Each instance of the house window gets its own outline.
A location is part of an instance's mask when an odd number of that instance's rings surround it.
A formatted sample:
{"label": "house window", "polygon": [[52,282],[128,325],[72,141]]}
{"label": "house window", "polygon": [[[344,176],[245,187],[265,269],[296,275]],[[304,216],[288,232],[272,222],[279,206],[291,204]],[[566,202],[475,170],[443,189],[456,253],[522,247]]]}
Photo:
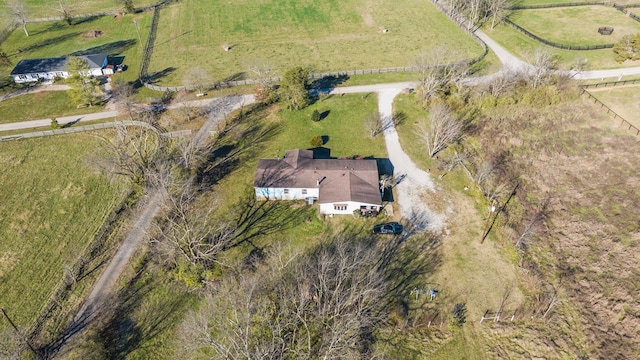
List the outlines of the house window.
{"label": "house window", "polygon": [[289,189],[284,189],[283,191],[284,195],[289,195],[290,192]]}
{"label": "house window", "polygon": [[302,189],[302,195],[307,195],[307,189]]}
{"label": "house window", "polygon": [[20,79],[24,79],[22,80],[27,79],[27,76],[23,74],[22,74],[18,76],[19,78]]}
{"label": "house window", "polygon": [[334,210],[339,211],[343,211],[347,210],[348,206],[345,204],[334,204]]}

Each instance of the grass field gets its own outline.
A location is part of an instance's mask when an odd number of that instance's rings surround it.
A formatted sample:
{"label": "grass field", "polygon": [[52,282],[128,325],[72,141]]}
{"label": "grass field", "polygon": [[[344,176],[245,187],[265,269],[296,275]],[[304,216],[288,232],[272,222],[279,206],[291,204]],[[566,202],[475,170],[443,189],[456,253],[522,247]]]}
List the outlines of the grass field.
{"label": "grass field", "polygon": [[[82,108],[78,108],[70,102],[71,100],[66,91],[53,91],[51,92],[43,92],[23,95],[0,102],[0,124],[20,121],[35,120],[45,118],[59,117],[65,115],[72,115],[96,112],[104,110],[104,105]],[[39,104],[34,107],[33,104]]]}
{"label": "grass field", "polygon": [[578,59],[587,59],[587,69],[612,69],[625,67],[640,66],[640,61],[627,61],[623,63],[616,63],[612,49],[606,49],[582,51],[576,51],[564,50],[544,45],[539,42],[532,39],[521,33],[508,24],[501,23],[492,30],[487,27],[483,29],[491,38],[503,47],[517,56],[526,59],[530,58],[536,49],[541,49],[556,56],[558,61],[558,67],[561,69],[570,69],[575,64]]}
{"label": "grass field", "polygon": [[[603,89],[587,89],[591,94],[636,127],[640,129],[640,104],[637,100],[638,94],[640,94],[640,85],[631,85],[633,86],[614,87]],[[621,125],[621,127],[625,127],[625,125]]]}
{"label": "grass field", "polygon": [[[123,8],[120,2],[115,0],[68,0],[67,3],[72,10],[72,14],[88,14],[112,10],[119,10]],[[26,6],[29,18],[42,18],[56,16],[61,16],[58,10],[57,1],[45,0],[24,0],[23,2]],[[156,0],[135,0],[134,3],[136,7],[143,7],[159,2]],[[7,5],[7,0],[0,0],[0,6],[3,7]]]}
{"label": "grass field", "polygon": [[[455,47],[460,53],[458,58],[472,58],[481,54],[482,48],[430,3],[418,0],[382,3],[374,0],[325,1],[321,2],[308,0],[287,2],[272,0],[257,2],[241,1],[236,2],[185,0],[162,9],[150,72],[172,69],[171,73],[159,81],[163,84],[181,84],[186,70],[196,67],[204,68],[217,80],[243,75],[251,62],[268,62],[281,72],[295,65],[310,66],[315,72],[407,66],[422,49],[427,50],[436,44]],[[231,51],[224,51],[224,45],[232,47]],[[389,29],[386,34],[381,29]]]}
{"label": "grass field", "polygon": [[[511,285],[512,294],[510,306],[523,301],[518,285],[516,268],[509,254],[500,245],[490,241],[480,244],[479,240],[486,215],[481,195],[475,191],[466,174],[460,169],[448,172],[438,169],[438,161],[427,156],[419,138],[415,133],[416,123],[429,117],[428,112],[417,105],[415,95],[399,95],[394,102],[394,111],[403,113],[406,117],[405,121],[396,127],[403,149],[418,166],[429,171],[439,188],[434,194],[425,195],[425,200],[429,207],[447,215],[447,222],[450,233],[443,237],[442,264],[429,281],[439,289],[439,306],[441,310],[451,309],[456,302],[465,302],[467,307],[467,321],[461,330],[451,333],[452,337],[445,342],[434,341],[423,344],[431,358],[444,359],[488,359],[486,348],[494,340],[478,322],[484,311],[496,306],[504,292],[506,283]],[[470,186],[468,191],[462,190],[466,186]]]}
{"label": "grass field", "polygon": [[[542,9],[531,9],[515,11],[509,17],[512,21],[545,40],[566,45],[598,45],[616,43],[625,35],[636,34],[640,29],[640,23],[634,20],[612,7],[606,6],[578,6],[574,7],[565,7]],[[598,34],[598,28],[604,26],[614,27],[613,34],[605,36]]]}
{"label": "grass field", "polygon": [[71,136],[60,136],[4,143],[0,147],[0,224],[0,303],[8,311],[19,326],[29,325],[49,298],[53,289],[62,279],[64,265],[70,265],[92,239],[106,217],[122,199],[123,187],[115,184],[111,184],[85,162],[97,139],[87,134],[75,134]]}
{"label": "grass field", "polygon": [[[136,79],[139,66],[141,51],[142,47],[138,39],[135,25],[132,20],[137,20],[140,28],[141,38],[145,39],[149,28],[151,17],[151,13],[143,13],[133,16],[129,15],[116,19],[110,16],[86,19],[82,22],[72,26],[67,25],[61,21],[46,22],[29,24],[30,36],[26,37],[20,29],[15,30],[2,44],[2,48],[9,56],[11,61],[16,64],[23,59],[52,57],[76,54],[92,54],[101,53],[112,55],[125,56],[124,63],[130,68],[119,76],[128,81]],[[86,37],[82,34],[94,30],[102,31],[104,35],[97,37]],[[12,67],[3,70],[3,75],[7,75],[13,68]]]}

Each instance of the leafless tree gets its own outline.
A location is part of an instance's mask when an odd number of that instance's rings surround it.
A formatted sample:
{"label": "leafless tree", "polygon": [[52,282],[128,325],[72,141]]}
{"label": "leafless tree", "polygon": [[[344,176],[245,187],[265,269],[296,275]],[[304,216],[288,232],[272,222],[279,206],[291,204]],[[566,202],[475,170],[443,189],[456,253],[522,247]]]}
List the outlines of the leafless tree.
{"label": "leafless tree", "polygon": [[466,70],[466,66],[460,63],[455,62],[455,59],[459,58],[457,50],[447,47],[439,46],[427,51],[422,50],[413,63],[413,67],[419,72],[419,84],[417,92],[421,100],[425,102],[433,98],[438,97],[439,93],[442,92],[444,87],[462,78]]}
{"label": "leafless tree", "polygon": [[556,66],[556,59],[554,55],[547,51],[538,47],[531,55],[530,58],[531,58],[530,62],[533,67],[529,74],[529,79],[531,87],[534,89],[544,84],[548,79],[551,72]]}
{"label": "leafless tree", "polygon": [[112,97],[119,109],[127,114],[130,120],[134,120],[136,112],[136,104],[134,96],[135,92],[133,86],[129,83],[119,80],[115,80],[112,84]]}
{"label": "leafless tree", "polygon": [[27,8],[25,4],[22,0],[10,0],[6,2],[7,10],[12,19],[22,26],[26,36],[28,37],[29,33],[27,29],[28,17],[29,13]]}
{"label": "leafless tree", "polygon": [[416,133],[425,147],[430,157],[432,157],[460,138],[462,134],[463,124],[445,105],[437,105],[429,108],[430,117],[429,120],[423,120],[417,124]]}
{"label": "leafless tree", "polygon": [[499,97],[499,96],[515,89],[516,86],[522,81],[526,80],[526,74],[516,69],[510,68],[505,68],[494,76],[489,84],[489,92],[495,97]]}
{"label": "leafless tree", "polygon": [[272,65],[267,62],[261,62],[256,60],[247,65],[248,70],[251,77],[255,82],[267,86],[273,82],[275,78],[277,73],[275,69]]}
{"label": "leafless tree", "polygon": [[508,13],[510,8],[512,5],[513,0],[488,0],[487,5],[487,12],[491,18],[491,29],[494,29],[495,25],[497,25],[501,19],[505,17]]}
{"label": "leafless tree", "polygon": [[205,90],[212,84],[212,80],[211,76],[208,71],[204,69],[199,67],[195,67],[188,70],[185,74],[183,80],[183,84],[188,87],[190,86],[194,87],[197,91],[201,93]]}
{"label": "leafless tree", "polygon": [[205,268],[211,268],[216,262],[219,254],[228,249],[238,236],[237,232],[238,228],[234,222],[218,218],[214,219],[212,215],[216,204],[209,204],[205,209],[194,206],[194,201],[199,190],[191,178],[180,184],[178,191],[174,193],[169,192],[165,198],[164,203],[167,215],[163,222],[158,225],[159,236],[155,241],[165,260],[172,261],[176,264],[182,259],[193,265],[201,265]]}
{"label": "leafless tree", "polygon": [[213,295],[207,298],[205,306],[199,311],[193,313],[183,328],[182,337],[195,348],[209,347],[219,358],[232,359],[295,358],[358,358],[367,354],[368,333],[385,318],[384,298],[388,289],[379,265],[383,250],[367,240],[339,236],[306,255],[299,255],[295,257],[271,254],[261,269],[253,274],[226,277]]}
{"label": "leafless tree", "polygon": [[468,26],[479,26],[481,21],[482,21],[487,10],[486,8],[488,4],[491,0],[487,1],[488,0],[467,0],[466,6],[469,16],[469,22]]}
{"label": "leafless tree", "polygon": [[189,121],[190,121],[202,115],[203,111],[202,107],[196,105],[192,100],[188,92],[184,91],[179,91],[173,99],[174,104],[178,105],[178,111]]}
{"label": "leafless tree", "polygon": [[380,118],[380,114],[376,111],[375,112],[367,116],[364,121],[364,125],[365,129],[369,135],[369,137],[373,138],[382,133],[384,129],[382,122]]}
{"label": "leafless tree", "polygon": [[115,127],[115,133],[113,137],[101,136],[102,142],[97,152],[95,159],[99,166],[113,174],[125,176],[138,184],[145,184],[145,176],[154,165],[157,156],[161,150],[162,146],[162,139],[159,135],[158,131],[149,124],[149,127],[120,125]]}
{"label": "leafless tree", "polygon": [[68,3],[67,0],[58,0],[57,3],[57,7],[54,8],[55,11],[59,12],[63,19],[68,25],[72,25],[73,23],[73,16],[76,10],[74,5]]}
{"label": "leafless tree", "polygon": [[515,244],[516,249],[520,250],[522,247],[527,245],[530,240],[536,236],[539,232],[545,220],[548,216],[549,210],[550,199],[546,198],[535,212],[531,219],[522,232],[520,236],[516,239]]}

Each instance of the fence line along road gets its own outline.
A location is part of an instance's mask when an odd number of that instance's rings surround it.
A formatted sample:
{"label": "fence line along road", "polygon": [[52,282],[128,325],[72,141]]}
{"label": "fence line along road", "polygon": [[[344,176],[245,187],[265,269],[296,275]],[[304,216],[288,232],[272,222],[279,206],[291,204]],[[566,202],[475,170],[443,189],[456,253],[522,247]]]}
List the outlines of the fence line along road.
{"label": "fence line along road", "polygon": [[[47,130],[13,135],[0,136],[0,142],[26,139],[57,135],[68,134],[90,131],[112,128],[120,126],[137,126],[144,127],[153,131],[157,131],[156,128],[147,123],[138,121],[117,121],[115,122],[111,122],[74,127],[51,130]],[[173,132],[159,133],[159,136],[163,137],[172,138],[191,135],[192,130],[181,130]]]}
{"label": "fence line along road", "polygon": [[635,126],[629,122],[606,105],[601,101],[594,96],[585,89],[582,89],[582,94],[584,95],[586,94],[589,99],[593,100],[595,104],[599,104],[601,108],[606,110],[607,114],[613,115],[614,120],[620,119],[622,124],[628,127],[627,130],[634,132],[636,136],[640,135],[640,129]]}

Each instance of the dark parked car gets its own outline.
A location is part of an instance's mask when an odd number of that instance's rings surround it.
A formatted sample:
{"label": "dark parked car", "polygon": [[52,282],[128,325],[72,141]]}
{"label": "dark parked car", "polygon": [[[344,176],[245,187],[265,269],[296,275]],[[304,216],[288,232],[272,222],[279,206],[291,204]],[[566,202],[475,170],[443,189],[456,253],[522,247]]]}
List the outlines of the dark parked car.
{"label": "dark parked car", "polygon": [[381,224],[374,226],[373,231],[376,234],[401,234],[403,230],[403,226],[400,223],[396,222],[388,222],[390,223]]}

